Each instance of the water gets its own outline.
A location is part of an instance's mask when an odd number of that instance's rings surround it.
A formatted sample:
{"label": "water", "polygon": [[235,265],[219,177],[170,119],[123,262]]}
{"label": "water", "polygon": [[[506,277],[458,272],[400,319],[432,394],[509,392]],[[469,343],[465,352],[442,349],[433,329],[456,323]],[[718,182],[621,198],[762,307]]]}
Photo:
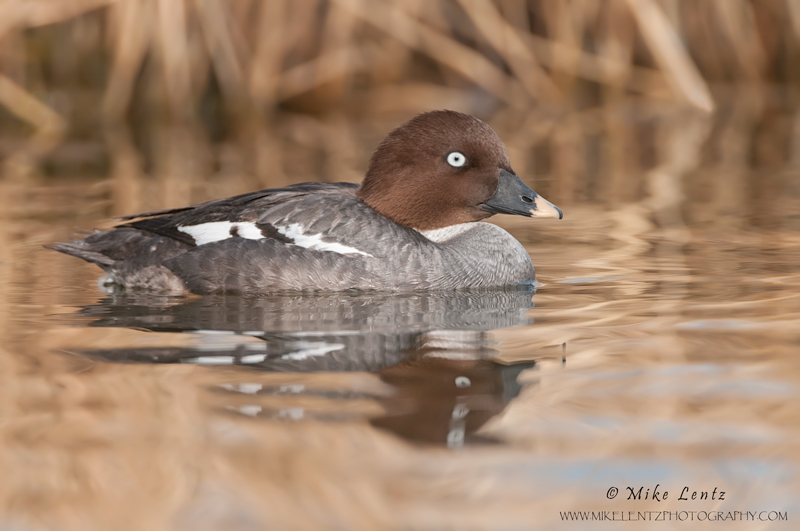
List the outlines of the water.
{"label": "water", "polygon": [[[460,293],[278,295],[267,297],[167,297],[137,293],[104,293],[97,287],[97,268],[40,247],[68,237],[75,229],[106,225],[116,181],[81,178],[0,183],[5,221],[0,229],[0,331],[0,529],[575,529],[795,528],[800,512],[800,229],[800,171],[793,161],[792,127],[782,127],[777,156],[758,155],[771,125],[761,117],[743,130],[735,112],[708,120],[682,117],[624,127],[654,129],[650,160],[629,167],[623,179],[607,167],[532,183],[567,214],[561,223],[497,217],[530,251],[541,284],[535,294],[525,290]],[[593,511],[602,518],[639,518],[638,522],[565,523],[565,511]],[[755,521],[698,522],[718,515],[753,510]],[[758,518],[780,518],[770,511],[786,512],[788,522],[759,522]],[[749,159],[734,137],[753,145]],[[600,144],[617,142],[605,129]]]}

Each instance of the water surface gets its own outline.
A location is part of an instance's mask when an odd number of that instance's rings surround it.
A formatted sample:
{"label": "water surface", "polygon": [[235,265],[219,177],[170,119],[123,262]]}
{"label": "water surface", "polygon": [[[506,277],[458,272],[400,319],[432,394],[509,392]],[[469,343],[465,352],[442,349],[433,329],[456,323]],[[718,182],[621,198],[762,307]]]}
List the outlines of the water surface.
{"label": "water surface", "polygon": [[[584,151],[622,149],[622,162],[570,174],[563,160],[536,161],[529,169],[549,164],[553,177],[528,182],[566,211],[562,223],[495,217],[529,249],[541,284],[536,292],[521,290],[452,293],[279,295],[266,297],[169,297],[140,293],[104,293],[97,287],[98,269],[40,247],[85,228],[108,226],[108,215],[119,208],[109,181],[86,178],[0,183],[4,221],[0,229],[0,323],[4,340],[0,345],[0,529],[489,529],[590,528],[595,529],[793,528],[800,513],[800,207],[793,114],[783,115],[779,135],[765,118],[744,120],[736,109],[713,118],[664,116],[628,123],[624,114],[608,118],[632,135],[646,131],[654,144],[631,159],[609,128],[585,133]],[[568,511],[668,511],[672,521],[566,523],[560,513]],[[789,522],[696,522],[679,520],[681,512],[782,511]],[[669,498],[630,500],[628,488],[656,488]],[[762,153],[765,135],[784,147],[772,159]],[[746,157],[737,138],[755,145]]]}

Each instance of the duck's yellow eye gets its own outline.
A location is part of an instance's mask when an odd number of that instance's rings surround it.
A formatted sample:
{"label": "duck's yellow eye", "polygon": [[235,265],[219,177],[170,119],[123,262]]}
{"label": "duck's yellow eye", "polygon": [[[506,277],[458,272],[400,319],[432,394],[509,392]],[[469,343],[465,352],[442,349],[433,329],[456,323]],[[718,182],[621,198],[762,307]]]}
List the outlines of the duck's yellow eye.
{"label": "duck's yellow eye", "polygon": [[460,152],[455,151],[448,154],[447,159],[448,164],[454,167],[463,167],[466,163],[466,157]]}

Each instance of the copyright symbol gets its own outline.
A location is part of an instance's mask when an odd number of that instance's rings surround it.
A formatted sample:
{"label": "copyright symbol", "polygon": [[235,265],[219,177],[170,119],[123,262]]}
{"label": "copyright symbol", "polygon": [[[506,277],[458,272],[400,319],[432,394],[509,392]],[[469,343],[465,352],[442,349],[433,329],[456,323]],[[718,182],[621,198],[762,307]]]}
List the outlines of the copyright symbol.
{"label": "copyright symbol", "polygon": [[607,498],[609,499],[613,499],[617,496],[618,492],[618,490],[616,487],[612,487],[608,489],[607,494]]}

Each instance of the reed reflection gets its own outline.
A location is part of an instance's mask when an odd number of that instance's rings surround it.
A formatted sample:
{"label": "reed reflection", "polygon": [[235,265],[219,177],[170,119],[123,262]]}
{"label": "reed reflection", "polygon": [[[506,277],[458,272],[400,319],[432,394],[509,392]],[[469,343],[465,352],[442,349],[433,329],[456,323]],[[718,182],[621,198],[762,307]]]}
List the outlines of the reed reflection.
{"label": "reed reflection", "polygon": [[[155,345],[83,350],[79,353],[94,359],[126,363],[189,363],[210,366],[242,366],[259,371],[289,373],[364,371],[374,373],[392,389],[385,395],[338,385],[322,390],[295,383],[275,385],[247,382],[247,372],[237,372],[235,377],[210,391],[212,408],[257,417],[295,421],[309,418],[327,421],[368,417],[372,424],[409,439],[456,447],[483,439],[471,435],[519,394],[518,373],[534,365],[531,361],[505,367],[491,360],[499,354],[486,333],[496,329],[532,323],[525,313],[533,307],[531,289],[503,291],[437,292],[398,294],[360,293],[284,294],[265,297],[213,296],[199,298],[167,297],[144,294],[114,294],[95,305],[84,307],[77,318],[90,326],[144,329],[160,333],[182,333],[181,345]],[[372,401],[377,407],[371,412],[351,408],[353,400]]]}

